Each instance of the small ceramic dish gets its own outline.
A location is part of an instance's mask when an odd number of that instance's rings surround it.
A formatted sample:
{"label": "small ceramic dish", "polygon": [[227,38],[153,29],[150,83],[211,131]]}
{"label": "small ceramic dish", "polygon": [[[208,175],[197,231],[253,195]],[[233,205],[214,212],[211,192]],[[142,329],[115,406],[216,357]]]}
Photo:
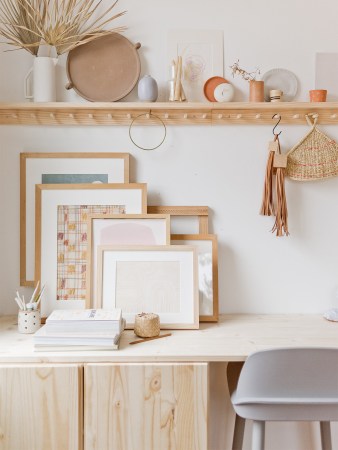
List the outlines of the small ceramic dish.
{"label": "small ceramic dish", "polygon": [[204,87],[204,94],[207,99],[211,102],[217,102],[216,98],[215,100],[214,92],[217,86],[224,83],[228,83],[228,81],[224,78],[219,76],[215,76],[210,78],[205,82]]}

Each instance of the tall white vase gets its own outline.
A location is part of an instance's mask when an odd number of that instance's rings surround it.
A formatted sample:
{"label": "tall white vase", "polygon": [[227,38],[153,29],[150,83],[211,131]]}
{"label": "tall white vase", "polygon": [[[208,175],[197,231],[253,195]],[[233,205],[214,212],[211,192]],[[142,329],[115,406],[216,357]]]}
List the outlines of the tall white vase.
{"label": "tall white vase", "polygon": [[[35,57],[33,66],[27,74],[25,78],[25,84],[24,86],[26,99],[32,99],[36,102],[56,102],[56,66],[58,59],[49,57],[42,57]],[[33,75],[33,93],[30,92],[30,79]]]}

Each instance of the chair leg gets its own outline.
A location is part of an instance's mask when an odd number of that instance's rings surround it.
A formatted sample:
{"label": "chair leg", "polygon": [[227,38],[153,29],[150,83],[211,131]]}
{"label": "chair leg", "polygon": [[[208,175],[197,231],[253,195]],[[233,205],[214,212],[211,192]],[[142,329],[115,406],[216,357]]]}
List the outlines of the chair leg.
{"label": "chair leg", "polygon": [[321,438],[322,450],[332,450],[331,431],[330,426],[330,422],[324,421],[326,422],[320,422],[320,430]]}
{"label": "chair leg", "polygon": [[252,450],[264,450],[265,440],[265,422],[263,421],[253,421],[252,443]]}
{"label": "chair leg", "polygon": [[234,433],[233,437],[232,450],[242,450],[245,427],[245,419],[241,417],[236,414],[235,420]]}

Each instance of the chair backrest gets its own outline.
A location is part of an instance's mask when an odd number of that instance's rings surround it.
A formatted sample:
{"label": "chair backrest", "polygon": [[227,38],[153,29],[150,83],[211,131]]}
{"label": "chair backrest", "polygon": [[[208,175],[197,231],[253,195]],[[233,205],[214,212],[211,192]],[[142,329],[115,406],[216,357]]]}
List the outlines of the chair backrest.
{"label": "chair backrest", "polygon": [[338,348],[281,348],[276,349],[260,351],[250,355],[244,365],[238,383],[237,392],[242,401],[246,398],[276,399],[285,397],[297,399],[330,399],[337,401],[338,397]]}

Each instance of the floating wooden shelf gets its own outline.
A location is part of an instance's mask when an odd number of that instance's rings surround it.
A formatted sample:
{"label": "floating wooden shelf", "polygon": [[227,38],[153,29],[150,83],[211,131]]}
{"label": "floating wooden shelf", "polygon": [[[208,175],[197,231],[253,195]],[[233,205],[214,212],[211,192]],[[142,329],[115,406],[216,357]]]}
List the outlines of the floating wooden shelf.
{"label": "floating wooden shelf", "polygon": [[173,102],[159,103],[124,102],[114,103],[0,103],[0,125],[128,125],[139,115],[134,124],[153,125],[159,123],[150,115],[153,114],[159,117],[168,125],[195,125],[258,124],[273,124],[277,120],[272,118],[273,114],[279,114],[282,118],[281,124],[305,124],[305,114],[318,115],[318,123],[325,124],[338,124],[338,102],[316,103],[288,103],[284,102],[274,103],[252,103],[242,102],[220,103],[177,103]]}

